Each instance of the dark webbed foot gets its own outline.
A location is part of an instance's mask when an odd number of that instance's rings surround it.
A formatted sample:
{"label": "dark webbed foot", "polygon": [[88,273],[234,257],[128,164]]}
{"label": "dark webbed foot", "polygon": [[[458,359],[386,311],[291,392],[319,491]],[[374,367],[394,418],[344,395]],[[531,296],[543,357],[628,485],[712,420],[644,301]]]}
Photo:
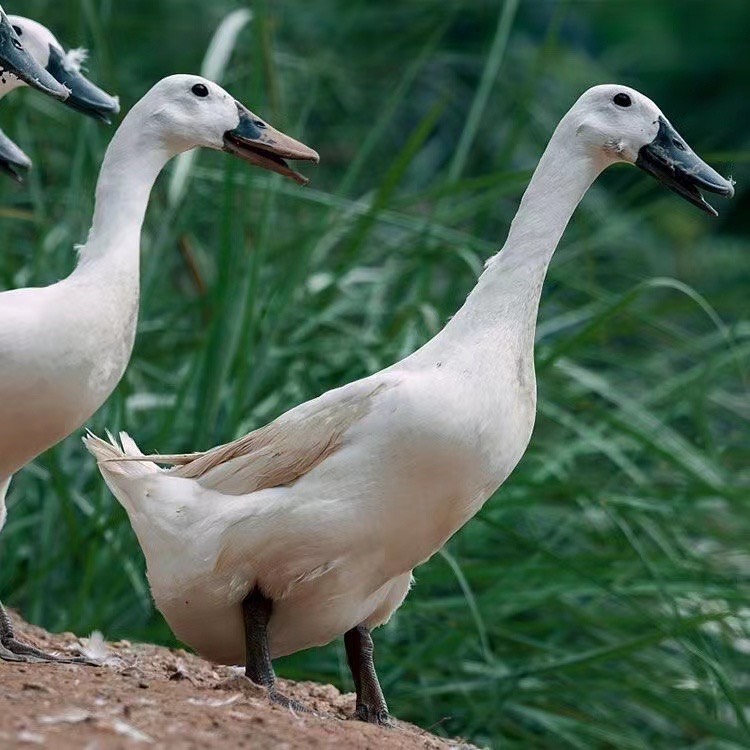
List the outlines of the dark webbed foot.
{"label": "dark webbed foot", "polygon": [[49,663],[98,665],[98,663],[83,657],[73,657],[61,656],[46,652],[30,644],[25,643],[16,638],[15,632],[9,616],[0,602],[0,659],[8,662],[25,663]]}
{"label": "dark webbed foot", "polygon": [[353,717],[361,721],[374,724],[381,726],[390,728],[395,726],[394,721],[388,712],[387,707],[381,708],[377,708],[358,702]]}
{"label": "dark webbed foot", "polygon": [[344,639],[347,658],[355,685],[357,700],[354,718],[370,723],[388,727],[394,726],[394,722],[389,714],[386,702],[376,674],[374,663],[374,646],[369,630],[363,626],[358,626],[346,632]]}
{"label": "dark webbed foot", "polygon": [[272,703],[299,713],[313,714],[314,712],[302,703],[296,700],[290,698],[274,689],[269,690],[269,700]]}
{"label": "dark webbed foot", "polygon": [[274,603],[262,594],[256,586],[242,602],[246,641],[246,677],[253,683],[266,689],[271,703],[302,713],[314,713],[303,704],[280,693],[275,686],[275,678],[268,646],[268,627]]}

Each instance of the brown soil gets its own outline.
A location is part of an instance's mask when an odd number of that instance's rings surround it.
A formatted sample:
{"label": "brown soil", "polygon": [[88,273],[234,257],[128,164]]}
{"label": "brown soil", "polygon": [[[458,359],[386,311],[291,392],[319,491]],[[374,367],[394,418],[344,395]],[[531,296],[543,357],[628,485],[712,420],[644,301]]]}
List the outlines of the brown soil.
{"label": "brown soil", "polygon": [[[31,748],[38,746],[63,750],[85,748],[92,750],[129,749],[138,747],[207,749],[220,748],[282,749],[287,750],[326,748],[417,750],[470,749],[469,744],[441,739],[410,724],[399,722],[389,730],[349,719],[354,706],[354,695],[342,695],[333,686],[280,680],[280,690],[314,710],[316,715],[298,713],[270,704],[264,691],[248,682],[237,670],[212,664],[184,651],[124,641],[107,644],[109,654],[103,667],[74,664],[15,664],[0,661],[0,748]],[[81,642],[72,634],[53,635],[15,619],[18,635],[45,649],[61,653],[76,651]]]}

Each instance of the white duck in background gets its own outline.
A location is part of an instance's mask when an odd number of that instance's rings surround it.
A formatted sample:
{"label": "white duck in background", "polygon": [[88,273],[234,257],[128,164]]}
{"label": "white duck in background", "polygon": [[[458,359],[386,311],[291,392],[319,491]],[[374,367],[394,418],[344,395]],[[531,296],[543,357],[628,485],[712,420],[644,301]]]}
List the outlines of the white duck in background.
{"label": "white duck in background", "polygon": [[[51,32],[38,22],[20,16],[10,15],[8,20],[25,49],[49,75],[69,92],[65,102],[71,108],[109,124],[111,117],[119,113],[119,101],[102,90],[82,74],[82,65],[86,58],[85,50],[76,49],[66,52]],[[19,147],[0,130],[0,168],[20,182],[22,172],[31,167],[31,160]],[[0,76],[0,99],[17,88],[28,84],[14,75]]]}
{"label": "white duck in background", "polygon": [[[150,193],[156,177],[171,157],[199,146],[227,151],[251,163],[288,176],[303,184],[307,180],[287,166],[285,158],[318,162],[318,153],[271,127],[213,82],[193,75],[176,75],[161,80],[134,106],[120,126],[108,147],[99,176],[93,221],[86,244],[80,249],[77,267],[66,279],[47,287],[19,289],[0,293],[0,529],[6,517],[5,496],[12,473],[81,426],[103,403],[120,380],[131,355],[138,313],[140,232]],[[53,658],[16,640],[8,619],[0,604],[0,659],[33,661]]]}
{"label": "white duck in background", "polygon": [[4,10],[0,6],[0,84],[17,78],[28,85],[59,100],[63,101],[67,99],[70,93],[68,89],[53,78],[34,58],[25,48]]}
{"label": "white duck in background", "polygon": [[[628,87],[603,84],[585,92],[558,125],[524,195],[503,250],[491,260],[463,307],[431,341],[397,364],[296,407],[268,425],[236,441],[203,453],[144,457],[127,434],[121,435],[121,447],[90,436],[85,440],[111,490],[125,508],[142,547],[155,602],[178,637],[208,658],[225,664],[245,663],[247,677],[268,687],[271,698],[288,702],[275,693],[271,658],[327,643],[342,633],[357,694],[356,716],[371,722],[388,722],[387,707],[375,673],[370,629],[386,622],[407,596],[414,568],[429,559],[483,504],[507,478],[527,448],[535,418],[534,337],[539,300],[549,261],[573,212],[590,185],[605,168],[617,162],[634,163],[710,214],[700,189],[731,197],[733,185],[700,160],[687,146],[652,101]],[[167,472],[155,464],[173,464]]]}

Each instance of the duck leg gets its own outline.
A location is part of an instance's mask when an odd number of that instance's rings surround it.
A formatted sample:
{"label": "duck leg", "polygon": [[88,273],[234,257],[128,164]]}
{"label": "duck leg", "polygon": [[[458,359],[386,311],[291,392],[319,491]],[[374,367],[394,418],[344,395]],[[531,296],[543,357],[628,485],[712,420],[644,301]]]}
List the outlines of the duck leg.
{"label": "duck leg", "polygon": [[300,703],[285,696],[277,691],[275,687],[275,675],[272,664],[268,642],[268,626],[273,608],[272,600],[264,596],[256,585],[242,602],[243,616],[245,628],[246,650],[246,677],[254,683],[267,689],[270,702],[299,711],[309,713],[309,709]]}
{"label": "duck leg", "polygon": [[[15,632],[10,617],[0,601],[0,660],[11,662],[41,663],[81,663],[93,665],[97,665],[97,663],[82,657],[62,657],[47,653],[29,644],[24,643],[16,638]],[[11,477],[0,478],[0,531],[3,527],[6,516],[5,498],[11,481]]]}
{"label": "duck leg", "polygon": [[0,601],[0,660],[11,662],[36,663],[74,663],[98,666],[98,663],[84,657],[69,657],[59,656],[43,651],[36,647],[18,640],[8,613]]}
{"label": "duck leg", "polygon": [[363,721],[384,726],[392,726],[392,720],[388,712],[388,708],[376,673],[374,662],[374,646],[369,629],[361,625],[346,632],[344,638],[347,659],[356,689],[356,704],[355,717]]}

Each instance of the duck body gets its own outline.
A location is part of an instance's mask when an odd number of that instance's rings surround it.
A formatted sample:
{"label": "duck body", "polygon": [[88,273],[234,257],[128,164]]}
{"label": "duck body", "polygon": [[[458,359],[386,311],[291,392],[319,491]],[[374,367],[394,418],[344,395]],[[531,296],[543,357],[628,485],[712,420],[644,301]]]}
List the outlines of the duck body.
{"label": "duck body", "polygon": [[[124,121],[107,150],[97,188],[97,205],[88,240],[79,250],[79,263],[68,277],[49,286],[17,289],[0,293],[0,482],[8,479],[24,465],[80,427],[105,401],[122,377],[132,352],[138,313],[140,231],[152,185],[168,157],[161,151],[144,145],[137,151],[138,115]],[[0,515],[5,516],[4,500]]]}
{"label": "duck body", "polygon": [[201,453],[144,456],[127,434],[109,443],[90,435],[86,440],[108,485],[125,508],[143,550],[154,600],[179,638],[217,663],[246,663],[247,677],[273,688],[270,658],[323,644],[342,634],[357,693],[357,716],[383,723],[388,711],[375,675],[369,629],[386,622],[408,593],[413,569],[436,553],[507,479],[528,446],[535,418],[534,338],[540,297],[549,262],[577,205],[600,172],[617,161],[637,164],[704,211],[713,212],[698,187],[731,196],[734,188],[686,147],[652,101],[627,87],[604,85],[588,90],[558,124],[522,199],[502,251],[492,258],[465,303],[440,333],[412,355],[377,374],[323,394],[236,441]]}
{"label": "duck body", "polygon": [[[269,646],[273,658],[326,643],[361,623],[371,629],[386,622],[407,596],[414,568],[431,557],[473,515],[512,471],[528,444],[534,422],[536,394],[530,340],[523,325],[509,324],[507,337],[484,359],[464,341],[456,347],[449,329],[412,356],[382,372],[327,393],[286,413],[266,429],[292,430],[305,451],[317,455],[319,445],[335,444],[332,452],[287,486],[273,486],[243,493],[243,457],[235,459],[237,466],[197,480],[162,471],[152,464],[122,463],[123,474],[112,464],[102,464],[107,483],[125,507],[145,555],[153,599],[178,637],[211,660],[232,665],[244,662],[245,640],[240,602],[255,584],[275,602],[269,629]],[[347,426],[343,436],[331,438],[331,423],[340,420]],[[294,453],[298,447],[284,440],[268,450]],[[264,474],[267,466],[254,466],[250,472]]]}
{"label": "duck body", "polygon": [[77,274],[49,287],[17,289],[0,294],[0,457],[0,481],[8,478],[36,456],[81,426],[104,403],[121,378],[131,355],[137,320],[138,286],[123,286],[121,278],[109,285],[84,274]]}

